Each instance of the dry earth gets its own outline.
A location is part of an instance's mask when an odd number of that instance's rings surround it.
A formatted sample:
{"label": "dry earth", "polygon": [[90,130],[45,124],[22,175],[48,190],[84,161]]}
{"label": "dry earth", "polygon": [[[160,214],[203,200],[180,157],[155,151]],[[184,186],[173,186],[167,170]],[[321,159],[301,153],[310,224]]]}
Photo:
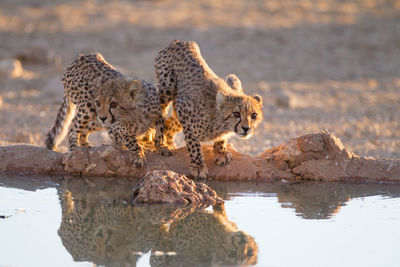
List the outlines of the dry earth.
{"label": "dry earth", "polygon": [[[255,136],[246,141],[232,140],[239,151],[257,154],[288,139],[326,128],[342,139],[347,149],[361,155],[368,155],[380,158],[400,158],[400,1],[360,0],[356,1],[332,0],[242,0],[205,0],[121,1],[1,0],[0,5],[0,144],[27,143],[42,146],[45,135],[54,121],[63,93],[60,78],[62,73],[78,53],[101,52],[105,58],[126,74],[132,73],[141,78],[154,82],[153,60],[157,52],[174,39],[194,40],[198,42],[206,60],[217,74],[224,76],[232,72],[238,74],[247,92],[261,94],[264,98],[264,121]],[[106,136],[102,132],[91,139],[98,144],[106,141]],[[23,65],[14,64],[16,58]]]}

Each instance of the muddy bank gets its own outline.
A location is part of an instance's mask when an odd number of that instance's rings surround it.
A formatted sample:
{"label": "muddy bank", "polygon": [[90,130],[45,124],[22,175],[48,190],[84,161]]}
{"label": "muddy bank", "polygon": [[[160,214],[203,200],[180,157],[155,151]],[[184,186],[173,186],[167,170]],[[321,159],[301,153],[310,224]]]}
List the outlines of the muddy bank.
{"label": "muddy bank", "polygon": [[[252,156],[240,153],[231,147],[229,149],[233,155],[233,160],[228,166],[222,167],[215,165],[213,157],[212,146],[202,146],[209,169],[209,178],[217,180],[230,180],[243,181],[247,180],[262,181],[274,179],[343,181],[352,180],[400,182],[400,160],[375,159],[370,157],[361,157],[347,150],[343,145],[340,139],[326,131],[320,133],[304,135],[267,150],[258,156]],[[149,151],[146,153],[148,162],[143,168],[137,168],[129,164],[128,154],[109,146],[104,146],[87,149],[79,149],[71,153],[64,154],[51,151],[44,148],[25,145],[17,146],[3,146],[0,150],[0,171],[18,173],[53,174],[70,174],[78,176],[130,176],[141,177],[151,170],[170,170],[181,174],[188,175],[188,155],[185,147],[177,149],[172,157],[164,157],[154,152]]]}

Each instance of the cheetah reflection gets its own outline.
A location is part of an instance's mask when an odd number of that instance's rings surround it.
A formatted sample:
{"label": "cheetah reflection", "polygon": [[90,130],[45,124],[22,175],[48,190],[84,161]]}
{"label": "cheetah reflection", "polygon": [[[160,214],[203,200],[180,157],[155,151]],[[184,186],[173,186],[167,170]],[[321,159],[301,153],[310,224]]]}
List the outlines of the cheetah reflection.
{"label": "cheetah reflection", "polygon": [[[75,261],[89,261],[99,265],[114,266],[135,266],[138,259],[145,253],[151,253],[150,262],[151,266],[225,266],[252,265],[257,262],[257,253],[258,249],[253,237],[245,232],[238,229],[236,225],[228,220],[223,204],[214,206],[212,210],[201,210],[189,207],[183,208],[159,205],[151,206],[130,204],[130,194],[133,184],[126,183],[120,178],[117,183],[102,178],[91,181],[76,179],[66,180],[60,185],[59,193],[62,207],[62,221],[58,232],[63,244]],[[173,252],[167,256],[163,256],[163,252]]]}
{"label": "cheetah reflection", "polygon": [[64,246],[72,256],[75,261],[90,261],[96,264],[110,266],[129,263],[134,265],[138,259],[140,254],[134,252],[146,253],[150,251],[152,246],[161,233],[161,225],[150,224],[143,219],[143,215],[134,207],[126,204],[126,202],[120,199],[106,199],[108,198],[93,199],[91,195],[75,194],[65,190],[61,199],[62,211],[62,221],[58,233]]}
{"label": "cheetah reflection", "polygon": [[[235,223],[228,220],[223,203],[213,206],[213,211],[201,210],[192,213],[183,219],[172,224],[168,228],[164,238],[158,239],[161,242],[152,249],[156,251],[151,257],[151,266],[240,266],[253,265],[257,263],[257,257],[258,247],[253,238],[247,233],[238,229]],[[176,252],[175,256],[162,255],[155,253],[158,251],[162,251],[166,252],[171,251]]]}

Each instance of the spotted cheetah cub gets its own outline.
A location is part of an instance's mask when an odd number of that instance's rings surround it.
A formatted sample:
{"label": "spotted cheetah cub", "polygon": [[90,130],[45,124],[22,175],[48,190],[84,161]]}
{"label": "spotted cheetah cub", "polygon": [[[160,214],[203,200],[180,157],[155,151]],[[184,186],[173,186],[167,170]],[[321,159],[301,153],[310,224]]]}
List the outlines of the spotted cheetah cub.
{"label": "spotted cheetah cub", "polygon": [[214,140],[214,148],[215,162],[221,166],[230,162],[232,155],[226,150],[227,139],[233,132],[243,138],[247,138],[253,133],[263,117],[262,108],[262,99],[259,95],[249,96],[244,93],[240,81],[234,73],[227,76],[226,81],[218,77],[209,67],[203,58],[197,43],[190,41],[174,41],[157,55],[155,62],[155,69],[161,105],[164,112],[168,105],[173,100],[173,114],[166,121],[165,135],[170,146],[174,144],[173,138],[176,133],[183,129],[185,140],[190,157],[190,174],[196,178],[207,178],[208,170],[201,149],[200,142]]}
{"label": "spotted cheetah cub", "polygon": [[[143,135],[152,127],[156,129],[155,140],[155,145],[162,155],[171,155],[170,150],[163,144],[164,126],[164,120],[161,110],[158,93],[152,84],[142,81],[127,79],[103,58],[101,54],[97,53],[92,55],[80,55],[67,69],[62,78],[65,92],[56,120],[45,141],[47,148],[55,149],[65,136],[68,135],[69,147],[70,151],[77,147],[89,147],[88,138],[89,134],[105,128],[114,144],[119,147],[124,147],[130,151],[131,161],[141,167],[145,162],[145,157],[142,149],[137,142],[137,137]],[[71,126],[67,134],[69,124]]]}

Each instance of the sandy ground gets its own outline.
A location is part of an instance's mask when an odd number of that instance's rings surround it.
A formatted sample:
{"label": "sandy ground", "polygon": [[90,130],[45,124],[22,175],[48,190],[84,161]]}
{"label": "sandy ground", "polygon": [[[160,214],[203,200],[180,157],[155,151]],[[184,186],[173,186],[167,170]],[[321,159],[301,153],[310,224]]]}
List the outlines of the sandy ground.
{"label": "sandy ground", "polygon": [[[255,154],[288,139],[326,128],[342,139],[347,148],[361,155],[368,155],[380,158],[400,158],[400,1],[361,0],[355,1],[333,0],[254,0],[182,1],[174,0],[152,1],[121,1],[1,0],[0,5],[0,144],[27,143],[43,146],[44,137],[54,121],[63,95],[63,89],[60,80],[61,75],[78,53],[100,52],[111,63],[126,74],[133,73],[140,78],[154,82],[153,60],[159,50],[175,39],[197,41],[207,62],[214,71],[222,77],[230,73],[237,73],[247,93],[263,95],[264,101],[264,120],[254,137],[244,141],[234,139],[233,143],[238,150]],[[107,142],[104,132],[92,137],[95,143]],[[20,60],[22,66],[12,65],[15,59]]]}

